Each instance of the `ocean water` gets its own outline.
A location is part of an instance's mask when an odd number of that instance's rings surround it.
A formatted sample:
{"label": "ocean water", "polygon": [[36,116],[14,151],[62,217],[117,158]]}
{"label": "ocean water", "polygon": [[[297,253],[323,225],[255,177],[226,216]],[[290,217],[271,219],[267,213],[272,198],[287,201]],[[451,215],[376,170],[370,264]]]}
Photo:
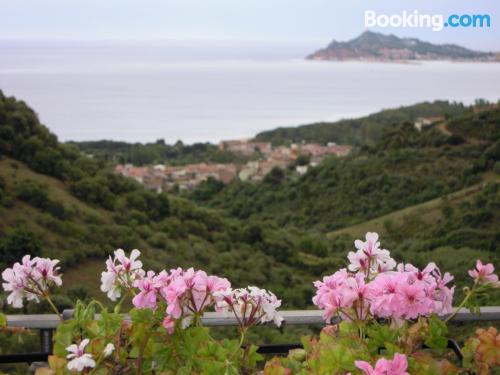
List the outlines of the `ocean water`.
{"label": "ocean water", "polygon": [[414,64],[306,61],[302,57],[322,45],[309,43],[291,44],[236,42],[184,42],[178,41],[132,42],[0,42],[0,89],[25,101],[37,111],[42,122],[63,140],[87,140],[108,139],[132,141],[153,141],[161,137],[170,143],[180,139],[187,143],[250,137],[260,131],[282,126],[292,126],[319,121],[329,121],[366,115],[383,109],[438,99],[444,99],[471,103],[477,98],[500,100],[500,63],[469,63],[429,62]]}

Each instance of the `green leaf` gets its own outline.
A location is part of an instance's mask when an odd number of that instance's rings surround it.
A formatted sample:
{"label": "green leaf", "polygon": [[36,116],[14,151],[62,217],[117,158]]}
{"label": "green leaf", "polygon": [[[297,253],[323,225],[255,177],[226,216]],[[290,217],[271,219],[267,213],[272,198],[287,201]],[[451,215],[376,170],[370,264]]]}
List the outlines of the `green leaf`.
{"label": "green leaf", "polygon": [[70,345],[74,343],[75,334],[77,331],[78,325],[76,321],[70,320],[72,321],[65,322],[59,325],[55,333],[54,338],[54,354],[60,357],[64,358],[67,354],[66,348]]}

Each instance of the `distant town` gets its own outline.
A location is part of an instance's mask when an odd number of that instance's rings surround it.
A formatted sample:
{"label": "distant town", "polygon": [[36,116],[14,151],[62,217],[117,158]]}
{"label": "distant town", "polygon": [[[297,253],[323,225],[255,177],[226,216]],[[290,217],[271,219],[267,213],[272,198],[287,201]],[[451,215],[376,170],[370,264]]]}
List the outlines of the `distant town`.
{"label": "distant town", "polygon": [[221,141],[218,149],[246,156],[255,156],[255,160],[249,161],[245,164],[228,163],[222,164],[211,164],[205,163],[189,164],[181,166],[172,166],[161,164],[140,167],[129,164],[118,164],[115,168],[116,172],[127,177],[133,178],[147,188],[158,192],[169,191],[176,189],[183,191],[190,191],[210,177],[227,184],[238,178],[243,181],[261,181],[274,167],[285,169],[292,166],[299,175],[305,174],[309,168],[317,165],[328,156],[345,156],[351,152],[351,146],[330,143],[326,145],[314,144],[293,144],[289,146],[283,146],[273,147],[270,142],[257,142],[243,139],[239,140]]}

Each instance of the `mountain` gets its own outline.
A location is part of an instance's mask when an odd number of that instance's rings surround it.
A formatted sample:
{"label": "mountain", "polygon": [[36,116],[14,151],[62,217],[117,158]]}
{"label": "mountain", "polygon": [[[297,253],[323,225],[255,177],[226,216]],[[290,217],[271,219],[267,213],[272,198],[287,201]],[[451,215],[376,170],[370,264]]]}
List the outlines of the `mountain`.
{"label": "mountain", "polygon": [[341,42],[334,40],[325,48],[319,50],[305,57],[311,60],[353,60],[386,61],[425,60],[448,60],[471,61],[500,61],[500,54],[496,53],[475,51],[453,44],[447,44],[437,45],[414,38],[400,38],[392,34],[388,35],[369,31],[366,31],[356,38],[345,42]]}

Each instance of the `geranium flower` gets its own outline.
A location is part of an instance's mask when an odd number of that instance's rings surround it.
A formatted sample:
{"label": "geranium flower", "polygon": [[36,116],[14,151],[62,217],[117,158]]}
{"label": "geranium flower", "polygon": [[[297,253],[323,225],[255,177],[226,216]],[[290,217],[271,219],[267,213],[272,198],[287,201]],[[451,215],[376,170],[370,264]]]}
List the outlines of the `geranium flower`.
{"label": "geranium flower", "polygon": [[394,356],[393,360],[388,360],[384,358],[380,358],[376,363],[374,369],[368,362],[362,361],[355,361],[356,367],[363,371],[365,375],[408,375],[410,374],[406,371],[408,366],[407,359],[404,354],[396,353]]}
{"label": "geranium flower", "polygon": [[385,273],[377,276],[369,285],[369,299],[371,303],[370,307],[371,313],[379,317],[390,317],[394,311],[399,310],[399,300],[397,292],[400,281],[398,278],[396,273],[389,274]]}
{"label": "geranium flower", "polygon": [[139,280],[135,280],[133,286],[139,289],[140,291],[132,300],[133,305],[138,308],[147,308],[156,309],[157,305],[157,294],[162,286],[162,280],[157,279],[157,277],[153,271],[148,271],[147,275],[143,278]]}
{"label": "geranium flower", "polygon": [[283,317],[278,313],[277,309],[281,306],[281,301],[272,292],[252,286],[251,287],[216,292],[215,297],[217,301],[216,306],[216,311],[228,312],[232,312],[235,316],[240,327],[245,329],[257,324],[273,321],[275,325],[279,327],[283,321]]}
{"label": "geranium flower", "polygon": [[482,260],[478,260],[474,269],[468,271],[468,273],[477,283],[482,284],[491,284],[495,287],[500,287],[500,283],[498,281],[498,276],[494,272],[495,269],[492,263],[484,264],[480,261]]}
{"label": "geranium flower", "polygon": [[85,368],[91,368],[95,367],[96,363],[92,357],[92,355],[83,351],[89,342],[89,339],[84,339],[78,344],[73,344],[67,347],[66,350],[71,353],[67,355],[67,359],[71,360],[67,364],[67,368],[70,370],[75,370],[81,372]]}
{"label": "geranium flower", "polygon": [[36,264],[35,268],[35,272],[39,274],[36,277],[37,281],[39,281],[46,285],[50,284],[52,282],[58,286],[62,286],[62,278],[58,275],[59,267],[55,266],[60,262],[57,259],[53,260],[46,258],[35,257],[34,261]]}
{"label": "geranium flower", "polygon": [[5,269],[2,273],[2,278],[5,282],[1,284],[5,291],[10,293],[7,297],[7,303],[16,308],[22,308],[24,299],[38,301],[40,296],[45,296],[53,285],[61,286],[62,282],[61,278],[58,274],[59,267],[56,267],[59,261],[39,257],[32,259],[28,254],[22,258],[22,263],[16,262],[12,268]]}
{"label": "geranium flower", "polygon": [[195,271],[192,267],[184,271],[177,269],[171,271],[171,276],[167,286],[163,288],[162,293],[167,303],[167,313],[174,319],[202,313],[206,308],[212,305],[216,302],[214,296],[215,293],[224,291],[230,288],[230,283],[227,279],[214,276],[209,276],[203,271]]}
{"label": "geranium flower", "polygon": [[112,301],[116,301],[121,295],[122,289],[127,289],[133,286],[134,281],[143,277],[145,272],[142,269],[142,262],[136,259],[141,255],[140,250],[134,249],[131,253],[130,258],[127,258],[123,250],[118,248],[114,253],[114,258],[110,256],[106,263],[106,271],[102,272],[101,277],[101,291],[105,292]]}
{"label": "geranium flower", "polygon": [[173,334],[175,327],[175,319],[174,319],[168,315],[166,315],[164,319],[162,324],[169,334]]}
{"label": "geranium flower", "polygon": [[397,291],[399,300],[398,309],[393,313],[399,317],[404,317],[407,319],[412,319],[416,318],[420,315],[425,315],[431,313],[433,304],[432,301],[426,293],[424,284],[416,282],[412,284],[408,284],[408,282],[399,282]]}
{"label": "geranium flower", "polygon": [[348,269],[353,272],[362,272],[366,274],[371,273],[378,273],[390,271],[396,266],[396,262],[391,258],[388,250],[382,249],[380,247],[379,237],[377,233],[368,232],[365,237],[367,241],[356,240],[355,245],[357,252],[348,252],[348,258],[350,262]]}
{"label": "geranium flower", "polygon": [[[360,298],[360,291],[364,295],[367,291],[364,284],[364,279],[362,282],[362,286],[358,284],[358,281],[353,275],[348,273],[346,269],[342,269],[331,275],[323,278],[323,282],[318,281],[314,283],[317,289],[316,295],[313,298],[313,303],[321,309],[325,310],[323,317],[326,322],[330,322],[333,316],[337,313],[339,309],[352,307],[353,303]],[[363,278],[362,274],[360,277]]]}

